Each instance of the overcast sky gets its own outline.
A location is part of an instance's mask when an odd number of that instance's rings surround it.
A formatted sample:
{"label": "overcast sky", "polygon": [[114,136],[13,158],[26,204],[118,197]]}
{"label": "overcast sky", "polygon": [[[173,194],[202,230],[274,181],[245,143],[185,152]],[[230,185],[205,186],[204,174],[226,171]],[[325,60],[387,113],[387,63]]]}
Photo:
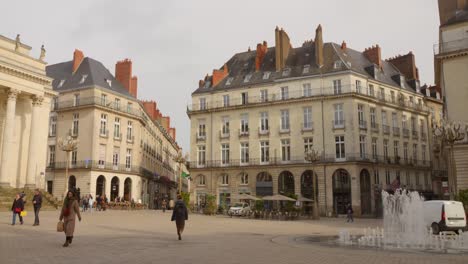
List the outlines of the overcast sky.
{"label": "overcast sky", "polygon": [[290,37],[293,47],[300,46],[304,40],[313,38],[318,24],[322,24],[324,41],[340,43],[345,40],[349,47],[360,51],[378,43],[382,49],[382,57],[386,58],[413,51],[420,74],[421,84],[433,82],[433,46],[438,40],[438,9],[436,0],[347,0],[257,1],[247,0],[223,1],[194,0],[178,1],[140,0],[136,1],[96,0],[67,1],[61,0],[32,1],[8,1],[2,5],[3,12],[0,18],[0,34],[12,38],[19,32],[23,42],[33,47],[32,54],[38,57],[41,44],[45,44],[47,52],[46,61],[50,64],[71,60],[74,48],[81,49],[85,55],[100,61],[114,74],[115,61],[130,57],[133,62],[133,73],[138,76],[138,99],[155,100],[163,114],[171,116],[171,125],[177,127],[177,140],[185,152],[189,151],[190,139],[190,121],[186,114],[186,104],[190,102],[191,94],[198,86],[198,81],[215,68],[220,68],[234,53],[246,51],[249,46],[254,49],[258,43],[264,40],[274,47],[274,30],[277,25],[284,28]]}

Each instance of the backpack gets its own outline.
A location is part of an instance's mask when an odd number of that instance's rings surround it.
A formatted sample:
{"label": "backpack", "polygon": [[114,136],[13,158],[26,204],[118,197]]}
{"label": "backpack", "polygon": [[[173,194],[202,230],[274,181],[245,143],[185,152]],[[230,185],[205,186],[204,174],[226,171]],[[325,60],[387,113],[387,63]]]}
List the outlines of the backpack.
{"label": "backpack", "polygon": [[177,204],[176,207],[176,216],[179,217],[185,217],[185,209],[183,205],[184,204]]}

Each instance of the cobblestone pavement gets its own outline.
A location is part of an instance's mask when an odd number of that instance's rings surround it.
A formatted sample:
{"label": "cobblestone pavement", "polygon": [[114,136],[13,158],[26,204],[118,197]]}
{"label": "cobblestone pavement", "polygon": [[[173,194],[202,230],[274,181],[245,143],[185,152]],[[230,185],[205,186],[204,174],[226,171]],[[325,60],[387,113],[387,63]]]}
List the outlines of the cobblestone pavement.
{"label": "cobblestone pavement", "polygon": [[364,219],[357,219],[355,223],[346,224],[343,219],[323,219],[319,221],[269,221],[195,215],[190,215],[182,241],[177,240],[174,223],[170,221],[170,212],[152,211],[115,211],[84,213],[82,222],[77,223],[73,244],[68,248],[63,248],[64,234],[55,231],[59,211],[52,212],[41,212],[41,226],[32,227],[33,216],[27,216],[24,225],[10,226],[11,215],[7,213],[0,213],[0,264],[21,263],[78,263],[82,264],[101,263],[205,263],[283,263],[287,264],[304,263],[413,263],[468,263],[468,255],[454,255],[385,251],[327,246],[317,243],[301,243],[301,238],[322,235],[335,235],[344,227],[356,234],[361,233],[363,228],[382,225],[380,220]]}

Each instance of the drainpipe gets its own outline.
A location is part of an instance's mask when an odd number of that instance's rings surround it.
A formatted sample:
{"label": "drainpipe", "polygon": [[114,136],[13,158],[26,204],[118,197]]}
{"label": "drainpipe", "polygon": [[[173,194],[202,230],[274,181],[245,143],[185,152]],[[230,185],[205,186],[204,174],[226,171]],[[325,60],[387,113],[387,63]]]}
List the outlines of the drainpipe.
{"label": "drainpipe", "polygon": [[[322,128],[322,157],[325,157],[325,131],[324,127],[325,127],[324,119],[324,115],[323,88],[323,83],[322,68],[321,65],[319,69],[320,75],[320,89],[321,95],[320,93],[321,99],[321,108]],[[326,216],[328,214],[327,199],[327,189],[326,170],[326,165],[324,165],[324,175],[325,195],[325,212]]]}

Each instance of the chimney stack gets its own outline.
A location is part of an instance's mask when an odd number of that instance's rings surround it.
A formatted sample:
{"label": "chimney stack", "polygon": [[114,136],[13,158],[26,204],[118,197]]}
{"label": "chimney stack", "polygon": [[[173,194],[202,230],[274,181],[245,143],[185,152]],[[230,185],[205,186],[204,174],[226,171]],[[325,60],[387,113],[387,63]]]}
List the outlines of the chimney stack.
{"label": "chimney stack", "polygon": [[221,70],[213,70],[212,81],[212,87],[214,87],[218,84],[229,74],[227,64],[225,64]]}
{"label": "chimney stack", "polygon": [[386,60],[389,62],[401,72],[405,77],[408,81],[413,80],[419,80],[418,71],[416,67],[415,58],[414,54],[411,51],[407,54],[402,56],[398,56]]}
{"label": "chimney stack", "polygon": [[346,51],[347,47],[347,45],[345,41],[343,41],[341,45],[341,49],[344,51]]}
{"label": "chimney stack", "polygon": [[445,25],[450,19],[454,18],[457,14],[457,12],[468,9],[468,0],[438,0],[439,11],[440,23],[441,25]]}
{"label": "chimney stack", "polygon": [[132,76],[132,61],[128,59],[124,59],[126,60],[119,61],[116,63],[115,68],[115,77],[126,89],[132,96],[136,98],[137,96],[137,78],[136,76]]}
{"label": "chimney stack", "polygon": [[76,73],[74,72],[76,71],[83,60],[84,59],[84,55],[82,51],[77,49],[76,48],[73,54],[73,60],[72,73]]}
{"label": "chimney stack", "polygon": [[289,37],[285,31],[276,27],[275,32],[275,57],[276,71],[280,71],[285,68],[286,64],[286,61],[288,57],[291,46]]}
{"label": "chimney stack", "polygon": [[323,45],[324,47],[322,33],[322,28],[320,24],[319,25],[316,30],[315,41],[314,40],[315,46],[315,61],[316,63],[319,68],[323,66],[324,64]]}
{"label": "chimney stack", "polygon": [[263,41],[263,44],[258,43],[257,45],[255,63],[256,71],[259,71],[263,62],[263,60],[266,54],[268,49],[266,41]]}
{"label": "chimney stack", "polygon": [[378,44],[375,47],[373,46],[370,48],[365,49],[364,54],[367,58],[369,60],[373,63],[377,65],[381,70],[382,66],[381,55],[381,50]]}

